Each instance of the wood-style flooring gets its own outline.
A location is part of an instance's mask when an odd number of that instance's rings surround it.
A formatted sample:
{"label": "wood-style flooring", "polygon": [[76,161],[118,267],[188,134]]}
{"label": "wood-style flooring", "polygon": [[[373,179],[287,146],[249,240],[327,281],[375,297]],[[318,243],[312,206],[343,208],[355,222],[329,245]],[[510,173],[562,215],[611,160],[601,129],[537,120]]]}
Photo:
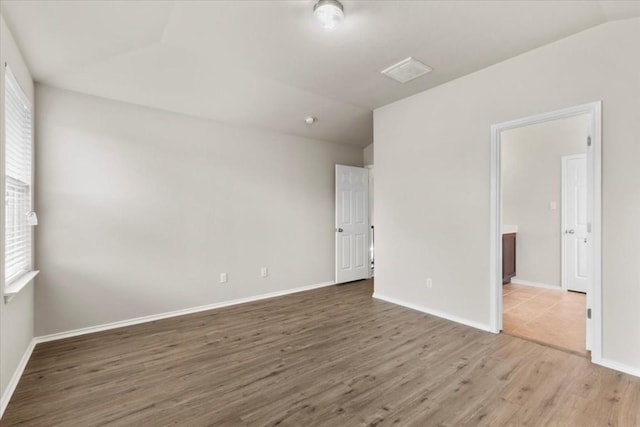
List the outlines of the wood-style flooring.
{"label": "wood-style flooring", "polygon": [[364,281],[97,333],[38,345],[0,424],[42,426],[393,426],[640,426],[640,379],[591,364],[586,358],[504,334],[495,335],[371,298],[372,282]]}
{"label": "wood-style flooring", "polygon": [[586,308],[586,294],[550,289],[546,289],[515,284],[508,284],[503,286],[503,331],[507,333],[536,341],[587,356],[585,348]]}

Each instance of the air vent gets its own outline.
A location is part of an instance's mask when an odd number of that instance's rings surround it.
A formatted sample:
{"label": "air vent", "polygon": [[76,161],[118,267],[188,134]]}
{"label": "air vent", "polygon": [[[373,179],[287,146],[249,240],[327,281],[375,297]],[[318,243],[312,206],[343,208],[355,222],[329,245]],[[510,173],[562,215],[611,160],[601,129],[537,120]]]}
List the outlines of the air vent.
{"label": "air vent", "polygon": [[381,72],[383,74],[392,79],[401,83],[405,83],[432,71],[432,68],[411,57],[409,57],[389,67]]}

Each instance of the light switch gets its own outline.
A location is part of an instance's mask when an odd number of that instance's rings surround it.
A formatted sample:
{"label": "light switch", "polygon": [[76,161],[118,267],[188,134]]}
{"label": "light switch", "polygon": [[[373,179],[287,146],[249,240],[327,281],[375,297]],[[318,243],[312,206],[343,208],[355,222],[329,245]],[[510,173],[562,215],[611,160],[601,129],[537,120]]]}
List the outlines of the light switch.
{"label": "light switch", "polygon": [[555,201],[551,201],[550,204],[550,210],[554,211],[557,210],[557,202]]}
{"label": "light switch", "polygon": [[227,273],[221,273],[220,276],[220,283],[227,283],[228,279]]}

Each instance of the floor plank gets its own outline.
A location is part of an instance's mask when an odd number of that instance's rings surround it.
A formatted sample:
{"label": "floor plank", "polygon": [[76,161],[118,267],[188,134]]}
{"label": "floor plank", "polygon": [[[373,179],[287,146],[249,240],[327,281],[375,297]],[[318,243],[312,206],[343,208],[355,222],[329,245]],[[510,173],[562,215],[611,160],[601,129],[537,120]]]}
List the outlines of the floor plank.
{"label": "floor plank", "polygon": [[372,281],[364,281],[246,304],[37,345],[0,426],[153,426],[176,425],[199,426],[437,426],[506,426],[523,425],[640,426],[640,379],[593,365],[585,358],[504,334],[494,335],[371,298]]}

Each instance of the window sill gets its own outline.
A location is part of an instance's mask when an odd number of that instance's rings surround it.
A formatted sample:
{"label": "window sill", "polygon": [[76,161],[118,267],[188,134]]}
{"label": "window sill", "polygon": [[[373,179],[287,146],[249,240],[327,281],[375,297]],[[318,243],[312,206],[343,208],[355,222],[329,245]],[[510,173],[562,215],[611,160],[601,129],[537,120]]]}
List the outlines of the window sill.
{"label": "window sill", "polygon": [[10,301],[38,275],[39,271],[38,270],[34,270],[24,274],[17,279],[12,281],[10,285],[5,286],[4,293],[4,300],[6,304]]}

